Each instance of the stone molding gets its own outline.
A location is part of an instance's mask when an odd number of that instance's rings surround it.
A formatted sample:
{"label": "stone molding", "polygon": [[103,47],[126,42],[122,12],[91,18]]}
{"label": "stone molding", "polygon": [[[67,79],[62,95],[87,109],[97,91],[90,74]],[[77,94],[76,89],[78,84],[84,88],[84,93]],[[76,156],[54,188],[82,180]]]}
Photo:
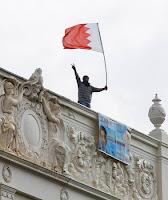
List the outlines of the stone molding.
{"label": "stone molding", "polygon": [[15,198],[15,196],[16,190],[8,186],[1,183],[0,186],[0,200],[14,200]]}

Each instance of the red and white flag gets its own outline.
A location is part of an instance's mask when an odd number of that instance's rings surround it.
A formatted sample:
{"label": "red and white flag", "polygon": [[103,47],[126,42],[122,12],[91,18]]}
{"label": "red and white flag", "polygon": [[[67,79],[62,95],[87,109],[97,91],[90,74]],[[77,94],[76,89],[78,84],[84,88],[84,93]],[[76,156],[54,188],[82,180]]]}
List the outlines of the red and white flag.
{"label": "red and white flag", "polygon": [[103,48],[102,44],[99,30],[98,25],[97,23],[88,23],[86,24],[79,24],[72,27],[66,29],[65,31],[65,35],[63,38],[63,45],[65,49],[86,49],[96,51],[103,53]]}

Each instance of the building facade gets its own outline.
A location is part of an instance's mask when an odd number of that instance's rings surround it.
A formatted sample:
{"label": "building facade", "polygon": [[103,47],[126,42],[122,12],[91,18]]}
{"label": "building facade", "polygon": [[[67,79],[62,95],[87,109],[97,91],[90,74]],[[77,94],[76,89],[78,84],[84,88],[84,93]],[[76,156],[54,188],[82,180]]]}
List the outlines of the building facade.
{"label": "building facade", "polygon": [[143,134],[131,128],[131,163],[127,165],[108,156],[102,153],[97,150],[99,129],[98,124],[98,113],[84,107],[52,92],[43,88],[42,70],[37,68],[28,80],[13,74],[1,68],[0,71],[0,154],[0,200],[100,200],[168,200],[168,182],[167,178],[168,160],[168,139],[167,135],[160,127],[164,120],[165,116],[164,111],[159,102],[157,95],[149,112],[149,118],[156,128],[148,135]]}

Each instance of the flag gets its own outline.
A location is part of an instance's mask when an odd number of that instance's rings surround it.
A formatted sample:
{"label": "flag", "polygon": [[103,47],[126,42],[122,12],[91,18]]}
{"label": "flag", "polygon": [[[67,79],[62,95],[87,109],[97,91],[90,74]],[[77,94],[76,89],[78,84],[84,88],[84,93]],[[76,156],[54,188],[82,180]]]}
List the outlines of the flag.
{"label": "flag", "polygon": [[96,51],[103,53],[103,48],[102,44],[99,30],[98,25],[97,23],[88,23],[86,24],[79,24],[72,27],[66,29],[65,31],[65,35],[63,38],[63,45],[65,49],[84,49]]}

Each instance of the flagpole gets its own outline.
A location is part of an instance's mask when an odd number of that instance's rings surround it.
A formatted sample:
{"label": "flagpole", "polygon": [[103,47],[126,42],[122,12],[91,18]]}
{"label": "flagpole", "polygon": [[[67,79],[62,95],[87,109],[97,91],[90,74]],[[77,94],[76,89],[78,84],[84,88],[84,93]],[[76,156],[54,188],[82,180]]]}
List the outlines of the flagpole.
{"label": "flagpole", "polygon": [[104,51],[103,52],[103,56],[105,65],[105,69],[106,79],[106,87],[107,85],[107,69],[105,56]]}
{"label": "flagpole", "polygon": [[102,46],[103,52],[103,56],[105,67],[106,81],[106,87],[107,85],[107,68],[105,55],[103,45],[101,36],[99,27],[98,23],[97,23],[99,35],[100,37],[100,41]]}

